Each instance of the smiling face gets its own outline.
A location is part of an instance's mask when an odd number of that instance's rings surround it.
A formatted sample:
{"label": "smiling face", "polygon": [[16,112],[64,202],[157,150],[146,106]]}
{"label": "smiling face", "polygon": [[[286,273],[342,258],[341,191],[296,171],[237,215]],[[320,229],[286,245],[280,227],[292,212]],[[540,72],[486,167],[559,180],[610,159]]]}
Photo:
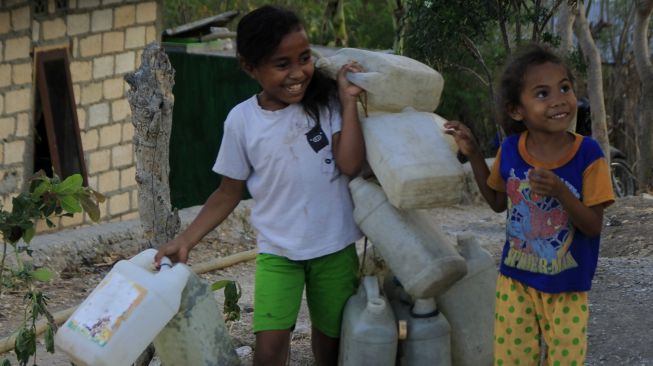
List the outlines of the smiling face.
{"label": "smiling face", "polygon": [[566,68],[562,65],[549,62],[528,67],[523,82],[519,105],[513,108],[511,116],[514,120],[523,121],[530,132],[559,133],[567,130],[575,117],[577,108],[577,102],[572,82]]}
{"label": "smiling face", "polygon": [[259,105],[265,110],[278,110],[284,108],[290,104],[301,102],[313,75],[314,71],[309,41],[305,31],[300,28],[285,35],[277,48],[270,56],[264,59],[257,66],[242,64],[245,71],[252,77],[259,82],[263,90],[259,95]]}

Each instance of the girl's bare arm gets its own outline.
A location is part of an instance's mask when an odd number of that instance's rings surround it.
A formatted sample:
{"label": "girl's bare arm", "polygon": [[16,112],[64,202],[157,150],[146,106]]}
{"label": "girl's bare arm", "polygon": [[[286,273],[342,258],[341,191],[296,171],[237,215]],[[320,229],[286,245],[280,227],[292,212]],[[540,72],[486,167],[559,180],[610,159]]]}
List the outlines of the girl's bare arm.
{"label": "girl's bare arm", "polygon": [[205,235],[216,227],[233,211],[240,201],[244,190],[244,181],[226,177],[222,177],[221,185],[210,195],[197,216],[188,227],[178,236],[161,247],[155,257],[155,261],[158,265],[162,256],[167,256],[174,262],[186,262],[188,258],[188,253]]}
{"label": "girl's bare arm", "polygon": [[457,121],[447,121],[444,126],[445,133],[453,136],[462,154],[466,155],[470,162],[476,183],[480,192],[486,201],[495,212],[504,212],[507,206],[507,198],[504,192],[495,191],[487,183],[490,172],[473,135],[467,126]]}
{"label": "girl's bare arm", "polygon": [[335,134],[332,139],[334,156],[337,167],[344,174],[350,176],[356,175],[360,170],[365,160],[365,146],[357,109],[357,97],[361,93],[362,89],[351,83],[346,79],[345,74],[348,72],[357,72],[362,71],[361,67],[354,64],[347,64],[340,69],[337,76],[339,97],[341,106],[342,127],[340,132]]}
{"label": "girl's bare arm", "polygon": [[604,205],[586,206],[577,198],[572,193],[556,174],[548,170],[540,168],[535,168],[529,174],[529,180],[532,191],[536,194],[554,197],[558,199],[567,213],[574,226],[586,235],[591,236],[595,236],[600,234],[602,229]]}
{"label": "girl's bare arm", "polygon": [[493,189],[487,184],[487,180],[490,174],[490,171],[481,153],[477,150],[477,152],[466,156],[470,162],[476,183],[480,192],[493,211],[498,212],[502,212],[506,210],[507,206],[507,197],[505,193]]}

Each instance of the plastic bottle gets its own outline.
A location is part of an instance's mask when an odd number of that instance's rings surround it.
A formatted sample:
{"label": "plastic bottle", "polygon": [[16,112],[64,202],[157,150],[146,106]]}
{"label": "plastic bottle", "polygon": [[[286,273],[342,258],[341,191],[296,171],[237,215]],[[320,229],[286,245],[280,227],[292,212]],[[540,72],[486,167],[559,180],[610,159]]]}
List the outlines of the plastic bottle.
{"label": "plastic bottle", "polygon": [[131,365],[179,309],[181,295],[191,271],[185,264],[171,265],[169,260],[163,261],[160,272],[153,272],[153,261],[157,250],[147,249],[129,260],[119,261],[63,325],[59,329],[55,337],[55,345],[70,357],[76,365],[109,366]]}
{"label": "plastic bottle", "polygon": [[493,336],[495,305],[495,293],[497,274],[496,264],[490,253],[483,249],[474,237],[466,235],[458,237],[458,249],[467,262],[468,273],[447,291],[436,299],[439,309],[448,320],[451,326],[452,361],[454,366],[488,366],[493,364]]}
{"label": "plastic bottle", "polygon": [[451,366],[450,326],[443,314],[439,312],[433,298],[426,299],[416,299],[413,304],[398,299],[391,302],[398,321],[406,320],[407,326],[406,338],[400,342],[399,351],[399,366],[420,366],[424,365],[441,366]]}
{"label": "plastic bottle", "polygon": [[456,157],[457,148],[452,137],[443,133],[442,126],[445,121],[439,115],[407,109],[400,113],[380,113],[361,118],[362,127],[366,148],[367,159],[372,170],[379,181],[391,204],[400,209],[420,209],[441,207],[461,203],[464,198],[464,186],[465,179],[463,167]]}
{"label": "plastic bottle", "polygon": [[435,70],[420,62],[407,57],[374,51],[350,48],[342,48],[331,56],[317,59],[316,66],[334,79],[341,66],[354,60],[364,68],[364,72],[347,74],[348,80],[366,90],[367,94],[368,109],[393,112],[398,112],[408,106],[421,111],[432,112],[437,108],[444,83],[442,76]]}
{"label": "plastic bottle", "polygon": [[345,307],[342,325],[338,366],[349,366],[372,365],[379,366],[394,366],[397,349],[397,327],[392,310],[386,300],[380,293],[377,278],[372,276],[365,276],[356,294],[349,299]]}
{"label": "plastic bottle", "polygon": [[435,226],[428,221],[422,212],[416,210],[408,211],[398,210],[390,204],[381,188],[377,185],[358,177],[351,181],[349,185],[354,203],[354,218],[359,227],[378,249],[390,269],[399,280],[408,294],[415,298],[425,298],[434,297],[442,293],[466,274],[466,266],[464,258],[453,248]]}

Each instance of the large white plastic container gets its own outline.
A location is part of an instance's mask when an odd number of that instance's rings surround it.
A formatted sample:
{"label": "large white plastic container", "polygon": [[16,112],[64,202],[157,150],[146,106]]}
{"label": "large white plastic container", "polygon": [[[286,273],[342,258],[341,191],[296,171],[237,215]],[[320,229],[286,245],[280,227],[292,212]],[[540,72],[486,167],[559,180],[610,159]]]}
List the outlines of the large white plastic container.
{"label": "large white plastic container", "polygon": [[422,209],[448,206],[461,203],[464,197],[464,171],[455,154],[456,148],[452,137],[443,133],[442,126],[446,120],[435,114],[415,111],[408,109],[400,113],[383,113],[375,114],[361,120],[366,149],[367,161],[389,199],[395,207],[403,209]]}
{"label": "large white plastic container", "polygon": [[389,203],[381,187],[359,177],[349,183],[354,205],[354,218],[359,227],[378,249],[390,269],[399,280],[408,294],[415,298],[430,298],[441,294],[455,282],[466,274],[466,266],[464,258],[458,253],[445,237],[428,219],[423,212],[416,210],[406,211],[398,210]]}
{"label": "large white plastic container", "polygon": [[334,79],[341,66],[354,60],[365,68],[365,72],[355,73],[350,73],[346,76],[353,83],[366,90],[367,94],[368,109],[384,111],[397,112],[408,106],[420,111],[433,112],[438,106],[444,82],[442,77],[437,71],[418,61],[407,57],[380,52],[349,48],[339,49],[333,56],[318,59],[315,66]]}
{"label": "large white plastic container", "polygon": [[365,276],[356,294],[349,299],[345,307],[342,324],[340,343],[340,349],[338,365],[347,366],[374,365],[379,366],[394,366],[397,352],[397,326],[391,307],[380,293],[377,278],[372,276]]}
{"label": "large white plastic container", "polygon": [[153,272],[153,261],[157,250],[147,249],[129,260],[119,261],[65,323],[59,329],[55,337],[56,346],[70,357],[76,365],[103,366],[127,366],[132,364],[178,310],[183,289],[191,272],[189,268],[183,264],[177,264],[171,267],[169,261],[161,267],[160,272]]}
{"label": "large white plastic container", "polygon": [[399,342],[399,354],[399,366],[420,366],[424,365],[441,366],[451,366],[450,326],[442,313],[438,311],[434,299],[416,299],[413,304],[397,299],[390,301],[398,321],[406,321],[407,337]]}
{"label": "large white plastic container", "polygon": [[467,262],[468,274],[456,283],[447,291],[436,299],[439,309],[448,320],[451,326],[452,361],[454,366],[488,366],[493,364],[493,336],[497,271],[495,262],[490,253],[481,247],[474,237],[465,235],[458,238],[458,249]]}

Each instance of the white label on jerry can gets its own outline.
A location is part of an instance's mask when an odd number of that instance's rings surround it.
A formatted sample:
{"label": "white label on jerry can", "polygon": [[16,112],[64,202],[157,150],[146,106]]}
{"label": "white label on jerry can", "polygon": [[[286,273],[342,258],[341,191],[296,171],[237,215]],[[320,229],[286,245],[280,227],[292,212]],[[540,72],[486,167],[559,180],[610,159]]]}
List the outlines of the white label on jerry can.
{"label": "white label on jerry can", "polygon": [[127,320],[133,311],[143,300],[147,293],[147,289],[118,273],[111,273],[99,284],[97,289],[87,301],[73,315],[65,325],[69,328],[80,333],[102,347],[105,346],[123,322]]}

